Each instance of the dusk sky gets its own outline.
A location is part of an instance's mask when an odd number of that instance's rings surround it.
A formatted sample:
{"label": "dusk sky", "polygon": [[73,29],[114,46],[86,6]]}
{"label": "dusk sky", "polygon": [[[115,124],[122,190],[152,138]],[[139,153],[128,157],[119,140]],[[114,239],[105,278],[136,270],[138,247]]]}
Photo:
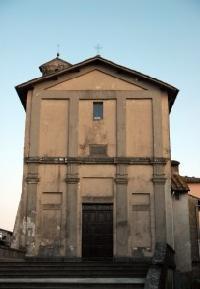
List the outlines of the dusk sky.
{"label": "dusk sky", "polygon": [[180,173],[184,175],[200,177],[200,156],[199,149],[200,139],[199,134],[200,128],[200,97],[199,93],[200,77],[200,0],[143,0],[139,1],[133,0],[20,0],[0,0],[0,50],[1,84],[0,97],[1,101],[0,112],[0,123],[1,143],[0,156],[1,160],[0,173],[1,182],[0,201],[0,228],[12,230],[21,194],[25,113],[14,88],[16,85],[41,75],[38,67],[45,62],[56,57],[58,43],[60,47],[60,57],[73,64],[94,56],[98,52],[93,48],[99,43],[102,47],[100,53],[103,57],[122,65],[167,82],[177,87],[180,91],[171,112],[171,142],[172,158],[181,162]]}

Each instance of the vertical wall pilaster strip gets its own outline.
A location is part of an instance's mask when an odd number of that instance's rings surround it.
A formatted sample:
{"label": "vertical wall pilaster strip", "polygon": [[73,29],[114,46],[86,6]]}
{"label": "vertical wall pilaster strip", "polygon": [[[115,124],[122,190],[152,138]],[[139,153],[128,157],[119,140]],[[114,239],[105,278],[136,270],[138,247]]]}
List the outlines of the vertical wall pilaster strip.
{"label": "vertical wall pilaster strip", "polygon": [[23,226],[26,226],[26,245],[27,243],[26,251],[27,249],[26,254],[29,256],[34,256],[36,253],[36,224],[36,219],[37,211],[36,213],[37,205],[37,185],[39,181],[38,172],[38,166],[34,164],[30,164],[26,180],[27,186],[27,216],[25,220],[25,222],[23,222]]}
{"label": "vertical wall pilaster strip", "polygon": [[117,94],[117,115],[116,120],[117,124],[116,131],[117,139],[116,143],[117,149],[116,147],[117,155],[118,157],[125,156],[126,156],[126,98],[119,94],[118,96]]}
{"label": "vertical wall pilaster strip", "polygon": [[72,95],[74,96],[70,98],[69,105],[69,124],[68,147],[68,154],[70,157],[74,157],[78,155],[78,128],[79,110],[79,97],[76,95]]}
{"label": "vertical wall pilaster strip", "polygon": [[40,130],[40,117],[41,99],[39,93],[35,92],[35,94],[33,89],[32,99],[32,103],[30,119],[30,136],[29,142],[30,140],[30,145],[29,156],[38,156],[39,154]]}
{"label": "vertical wall pilaster strip", "polygon": [[[77,164],[68,165],[67,172],[66,183],[67,181],[67,196],[66,200],[67,202],[66,206],[67,210],[66,236],[67,243],[66,246],[66,256],[71,257],[76,257],[78,254],[78,230],[77,232],[78,224],[78,183],[79,181],[78,176],[79,168]],[[69,120],[68,151],[68,155],[75,158],[78,154],[78,127],[79,117],[78,119],[79,113],[79,97],[74,95],[70,98],[69,109]]]}
{"label": "vertical wall pilaster strip", "polygon": [[[128,212],[127,189],[127,165],[117,165],[116,170],[116,194],[115,199],[116,213],[115,211],[116,217],[116,245],[115,249],[116,253],[116,257],[124,257],[128,255]],[[122,96],[122,92],[117,97],[117,129],[116,127],[117,133],[117,156],[119,157],[126,156],[126,98]]]}
{"label": "vertical wall pilaster strip", "polygon": [[[153,169],[154,194],[155,198],[155,234],[156,242],[166,242],[166,216],[165,193],[165,180],[164,167],[158,164],[154,164]],[[162,103],[161,92],[159,93],[155,91],[153,98],[153,141],[154,139],[153,147],[154,157],[163,157],[163,149],[162,126]]]}
{"label": "vertical wall pilaster strip", "polygon": [[[37,195],[37,186],[39,181],[38,172],[38,165],[34,164],[29,164],[27,168],[26,187],[27,200],[26,203],[26,212],[24,220],[24,226],[26,226],[26,235],[27,255],[35,255],[36,242],[35,237],[36,239],[36,217]],[[39,137],[40,129],[39,131],[40,121],[40,97],[34,90],[29,93],[31,93],[31,99],[29,103],[31,107],[27,110],[28,116],[28,124],[26,140],[27,149],[27,153],[31,156],[39,156]]]}

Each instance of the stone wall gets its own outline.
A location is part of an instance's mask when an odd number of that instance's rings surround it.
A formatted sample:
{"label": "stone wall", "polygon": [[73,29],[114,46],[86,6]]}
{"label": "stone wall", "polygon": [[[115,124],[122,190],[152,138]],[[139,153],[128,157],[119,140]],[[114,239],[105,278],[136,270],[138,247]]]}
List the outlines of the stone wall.
{"label": "stone wall", "polygon": [[198,199],[190,195],[188,195],[189,203],[189,213],[190,229],[191,247],[192,262],[200,262],[199,247],[199,227],[199,222],[198,217],[199,213],[198,206]]}

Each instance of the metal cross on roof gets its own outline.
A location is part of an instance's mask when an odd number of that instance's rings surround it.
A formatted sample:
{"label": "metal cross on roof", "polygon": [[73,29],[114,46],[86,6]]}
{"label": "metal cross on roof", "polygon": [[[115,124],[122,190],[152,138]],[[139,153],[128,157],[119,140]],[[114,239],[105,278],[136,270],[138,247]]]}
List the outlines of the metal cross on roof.
{"label": "metal cross on roof", "polygon": [[100,53],[100,49],[101,51],[103,47],[101,46],[100,46],[99,42],[94,48],[96,49],[97,53],[98,56]]}
{"label": "metal cross on roof", "polygon": [[57,59],[60,55],[60,51],[59,53],[60,47],[60,46],[61,45],[57,44]]}

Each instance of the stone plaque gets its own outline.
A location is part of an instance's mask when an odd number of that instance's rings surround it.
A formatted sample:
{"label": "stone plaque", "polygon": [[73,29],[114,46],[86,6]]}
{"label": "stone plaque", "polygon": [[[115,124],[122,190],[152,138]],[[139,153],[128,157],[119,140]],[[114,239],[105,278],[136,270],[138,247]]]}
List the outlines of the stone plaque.
{"label": "stone plaque", "polygon": [[98,145],[94,144],[93,146],[93,144],[89,146],[90,154],[90,156],[106,156],[107,154],[107,145]]}

